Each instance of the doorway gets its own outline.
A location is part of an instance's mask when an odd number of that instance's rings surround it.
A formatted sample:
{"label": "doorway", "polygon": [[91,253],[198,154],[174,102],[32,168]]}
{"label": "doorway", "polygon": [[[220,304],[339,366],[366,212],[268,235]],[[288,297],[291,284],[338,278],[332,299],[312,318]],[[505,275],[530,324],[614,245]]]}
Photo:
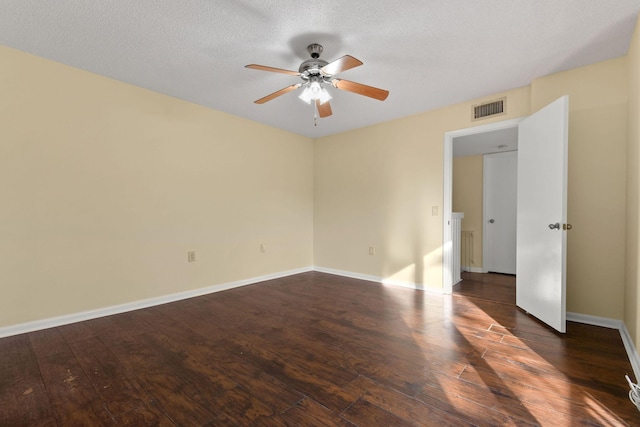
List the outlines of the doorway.
{"label": "doorway", "polygon": [[[482,271],[489,272],[516,275],[516,248],[517,186],[517,151],[506,151],[506,152],[483,154],[483,206],[482,210],[483,232],[482,246],[483,262]],[[517,144],[517,132],[509,142]],[[499,143],[498,147],[503,147],[508,144]]]}
{"label": "doorway", "polygon": [[451,222],[452,212],[452,168],[453,142],[454,138],[509,128],[516,125],[518,129],[517,220],[517,258],[516,305],[525,311],[561,333],[566,332],[566,231],[572,228],[567,222],[567,183],[569,115],[569,97],[565,95],[525,118],[495,123],[479,127],[445,133],[444,143],[443,258],[444,271],[443,278],[443,292],[452,293],[452,264],[453,247]]}
{"label": "doorway", "polygon": [[[517,127],[512,127],[453,138],[453,166],[452,205],[453,210],[464,214],[459,250],[462,282],[456,283],[451,292],[474,295],[499,302],[502,294],[509,294],[507,301],[515,301],[516,245],[517,140],[518,136]],[[499,273],[512,277],[501,277]]]}
{"label": "doorway", "polygon": [[[453,250],[451,230],[451,215],[453,204],[453,167],[454,149],[456,156],[466,156],[481,155],[506,151],[514,151],[517,147],[518,124],[524,119],[518,118],[445,133],[444,148],[444,190],[443,211],[444,215],[443,262],[445,266],[450,265],[453,255]],[[443,278],[443,293],[450,294],[453,290],[453,278],[450,270],[445,267]]]}

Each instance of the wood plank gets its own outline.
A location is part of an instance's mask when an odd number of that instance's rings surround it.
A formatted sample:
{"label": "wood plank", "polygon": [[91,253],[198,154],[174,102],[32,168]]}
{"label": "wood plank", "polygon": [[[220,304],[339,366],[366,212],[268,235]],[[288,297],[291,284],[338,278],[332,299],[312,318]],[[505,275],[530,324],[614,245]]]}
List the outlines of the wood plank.
{"label": "wood plank", "polygon": [[535,426],[540,425],[536,417],[526,408],[510,393],[504,395],[494,394],[488,388],[472,383],[467,383],[457,378],[440,377],[439,386],[429,385],[417,396],[417,400],[453,413],[468,422],[478,425],[493,426],[501,425]]}
{"label": "wood plank", "polygon": [[[480,365],[489,365],[495,369],[514,366],[518,367],[520,372],[539,377],[552,378],[567,383],[571,383],[606,391],[613,394],[619,394],[626,391],[626,384],[621,380],[616,383],[609,383],[609,380],[603,380],[606,376],[610,366],[601,366],[597,369],[584,370],[578,365],[572,365],[567,361],[561,366],[557,366],[550,363],[540,356],[529,353],[521,352],[516,352],[502,353],[488,349],[483,358],[487,362]],[[620,378],[624,378],[623,373]]]}
{"label": "wood plank", "polygon": [[[472,383],[484,389],[489,393],[501,396],[511,396],[515,399],[541,422],[545,419],[549,422],[566,423],[573,423],[587,425],[591,422],[593,406],[589,404],[588,395],[567,384],[560,384],[556,382],[550,387],[543,387],[542,391],[537,385],[542,384],[548,385],[547,378],[541,378],[535,383],[526,383],[517,379],[520,373],[516,368],[510,376],[503,375],[501,371],[496,371],[489,368],[468,368],[460,375],[460,380]],[[611,411],[600,410],[600,421],[610,425],[625,425],[624,420]]]}
{"label": "wood plank", "polygon": [[231,419],[236,420],[242,424],[251,424],[256,418],[272,416],[274,411],[254,396],[251,391],[240,386],[223,372],[219,367],[207,362],[206,358],[195,352],[193,348],[189,351],[175,342],[177,335],[170,339],[164,336],[154,334],[146,341],[153,344],[156,349],[156,354],[161,354],[161,356],[172,372],[180,372],[180,378],[184,383],[192,385],[199,393],[197,399],[205,403],[208,410],[216,415],[217,420]]}
{"label": "wood plank", "polygon": [[38,358],[44,357],[62,352],[67,352],[70,350],[65,339],[64,338],[57,328],[52,328],[39,331],[35,331],[28,334],[33,351]]}
{"label": "wood plank", "polygon": [[172,427],[176,425],[170,418],[152,403],[137,406],[130,411],[115,416],[115,424],[125,426],[130,426],[134,427],[141,426],[145,426]]}
{"label": "wood plank", "polygon": [[[604,387],[599,387],[597,383],[592,384],[587,381],[573,381],[561,373],[538,373],[535,363],[530,366],[512,362],[512,360],[496,354],[487,358],[489,364],[482,366],[472,366],[473,369],[482,371],[487,366],[504,380],[516,384],[524,383],[530,392],[537,394],[536,398],[552,401],[551,407],[559,399],[563,400],[576,397],[578,404],[588,403],[590,407],[589,411],[593,413],[594,407],[598,407],[598,414],[616,414],[626,420],[638,420],[638,411],[628,400],[628,393],[620,381],[610,382]],[[602,378],[615,378],[612,374],[615,370],[609,372],[602,372]],[[601,415],[601,417],[612,417],[609,415]],[[553,368],[547,368],[551,372]],[[621,375],[624,371],[618,371]]]}
{"label": "wood plank", "polygon": [[202,363],[209,369],[221,372],[232,381],[251,391],[252,395],[258,396],[260,400],[276,412],[282,412],[303,398],[302,394],[291,389],[281,381],[269,375],[245,358],[238,355],[232,350],[227,349],[224,342],[215,341],[215,346],[208,339],[187,327],[176,322],[176,319],[159,318],[158,325],[162,326],[163,337],[159,338],[170,348],[175,352],[184,351],[195,361]]}
{"label": "wood plank", "polygon": [[70,350],[43,357],[38,360],[45,384],[57,421],[63,425],[84,425],[101,426],[112,425],[113,419]]}
{"label": "wood plank", "polygon": [[342,414],[342,417],[356,425],[371,426],[414,426],[414,422],[408,422],[393,414],[364,400],[359,399]]}
{"label": "wood plank", "polygon": [[70,343],[71,348],[79,364],[111,414],[123,414],[144,406],[152,400],[142,388],[135,378],[128,374],[125,368],[116,357],[98,338],[94,337],[84,340]]}
{"label": "wood plank", "polygon": [[251,391],[239,386],[224,393],[216,399],[215,406],[224,416],[227,419],[238,425],[251,425],[259,419],[264,419],[276,415],[271,409],[254,396],[252,395]]}
{"label": "wood plank", "polygon": [[25,334],[1,339],[0,341],[0,426],[41,426],[56,425],[54,416],[46,390],[39,371],[38,363],[31,349],[28,336]]}
{"label": "wood plank", "polygon": [[[309,328],[309,338],[322,343],[326,348],[343,351],[350,365],[354,367],[359,373],[375,379],[407,394],[412,396],[419,392],[425,384],[430,381],[429,372],[434,369],[443,370],[461,370],[464,365],[460,365],[457,361],[448,357],[448,351],[444,354],[438,352],[438,348],[430,348],[428,357],[417,348],[403,351],[403,346],[381,344],[382,339],[373,340],[355,334],[347,328],[319,321],[317,327],[323,329]],[[408,354],[413,354],[412,358]]]}
{"label": "wood plank", "polygon": [[[417,420],[427,420],[434,425],[445,426],[457,426],[474,425],[465,418],[465,416],[459,417],[456,411],[451,411],[451,408],[447,407],[443,409],[438,405],[433,405],[427,404],[402,393],[388,388],[366,377],[362,376],[348,386],[360,395],[360,400],[379,408],[383,408],[387,411],[407,422],[414,422]],[[350,419],[348,415],[346,418]]]}
{"label": "wood plank", "polygon": [[287,425],[294,426],[310,425],[320,427],[322,426],[333,427],[337,426],[350,427],[354,426],[335,412],[327,408],[310,398],[306,398],[285,412],[283,415],[284,420],[286,420]]}
{"label": "wood plank", "polygon": [[59,333],[63,336],[67,343],[70,343],[93,337],[96,335],[96,331],[88,325],[92,324],[88,322],[78,322],[74,323],[65,325],[58,327]]}
{"label": "wood plank", "polygon": [[206,394],[205,396],[191,380],[192,374],[179,362],[181,355],[173,355],[173,357],[165,358],[165,351],[155,342],[143,334],[139,336],[142,341],[135,343],[128,343],[111,349],[126,368],[129,374],[135,373],[135,378],[149,395],[153,398],[155,405],[174,422],[187,425],[198,424],[204,424],[214,419],[217,415],[209,409],[210,397],[223,391],[217,386],[203,390]]}
{"label": "wood plank", "polygon": [[268,374],[291,386],[295,390],[318,401],[331,410],[342,410],[349,406],[356,398],[343,390],[345,382],[340,380],[338,384],[322,376],[317,376],[314,371],[314,365],[309,363],[299,364],[292,364],[274,352],[252,345],[247,341],[240,340],[240,342],[230,341],[225,346],[237,354],[241,354]]}

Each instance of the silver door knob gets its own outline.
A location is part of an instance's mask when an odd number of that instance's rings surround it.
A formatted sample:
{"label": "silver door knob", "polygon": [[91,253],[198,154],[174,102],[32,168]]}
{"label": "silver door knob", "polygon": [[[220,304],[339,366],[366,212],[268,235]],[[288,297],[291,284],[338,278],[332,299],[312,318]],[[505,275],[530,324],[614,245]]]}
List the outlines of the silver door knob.
{"label": "silver door knob", "polygon": [[490,219],[489,222],[493,224],[495,221],[494,219]]}
{"label": "silver door knob", "polygon": [[552,230],[555,229],[560,230],[560,223],[556,223],[554,224],[549,224],[549,228]]}

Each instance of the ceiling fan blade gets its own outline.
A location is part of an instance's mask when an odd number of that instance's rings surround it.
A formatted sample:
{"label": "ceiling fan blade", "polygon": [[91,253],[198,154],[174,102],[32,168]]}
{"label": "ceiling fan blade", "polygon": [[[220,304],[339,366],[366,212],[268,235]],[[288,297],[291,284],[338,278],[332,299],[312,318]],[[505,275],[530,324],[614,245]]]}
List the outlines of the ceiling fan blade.
{"label": "ceiling fan blade", "polygon": [[329,101],[325,101],[325,102],[321,104],[319,100],[316,100],[316,106],[319,114],[321,118],[327,117],[332,115],[332,110]]}
{"label": "ceiling fan blade", "polygon": [[250,64],[245,66],[245,68],[248,68],[258,70],[273,72],[281,73],[294,76],[299,76],[300,74],[299,72],[283,69],[266,66],[255,64]]}
{"label": "ceiling fan blade", "polygon": [[386,99],[389,94],[389,91],[377,88],[354,82],[345,80],[336,79],[332,81],[333,85],[337,88],[343,90],[358,94],[372,98],[382,101]]}
{"label": "ceiling fan blade", "polygon": [[361,61],[349,55],[347,55],[335,60],[321,68],[323,72],[329,75],[334,75],[364,64]]}
{"label": "ceiling fan blade", "polygon": [[254,103],[259,104],[263,104],[280,96],[298,88],[302,85],[300,84],[296,84],[284,88],[264,97],[254,101]]}

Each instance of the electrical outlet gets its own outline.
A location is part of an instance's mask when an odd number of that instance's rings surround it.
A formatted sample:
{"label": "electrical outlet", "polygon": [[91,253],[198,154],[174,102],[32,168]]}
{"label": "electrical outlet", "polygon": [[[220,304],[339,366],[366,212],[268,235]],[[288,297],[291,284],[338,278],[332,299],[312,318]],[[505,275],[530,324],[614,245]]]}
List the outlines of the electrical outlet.
{"label": "electrical outlet", "polygon": [[196,260],[196,255],[195,251],[188,251],[188,262],[195,262]]}
{"label": "electrical outlet", "polygon": [[438,206],[432,206],[432,216],[438,216],[438,210],[439,212]]}
{"label": "electrical outlet", "polygon": [[260,244],[260,251],[261,253],[265,253],[266,251],[266,246],[264,244]]}
{"label": "electrical outlet", "polygon": [[375,248],[374,246],[370,246],[369,249],[369,255],[375,255]]}

